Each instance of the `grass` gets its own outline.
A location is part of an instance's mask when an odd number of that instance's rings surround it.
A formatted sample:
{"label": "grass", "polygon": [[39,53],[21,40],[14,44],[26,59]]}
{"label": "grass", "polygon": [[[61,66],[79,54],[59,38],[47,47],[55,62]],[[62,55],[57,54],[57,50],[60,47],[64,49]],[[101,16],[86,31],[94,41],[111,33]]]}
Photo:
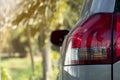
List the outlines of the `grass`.
{"label": "grass", "polygon": [[[40,80],[42,76],[42,65],[39,64],[41,63],[40,60],[38,60],[35,62],[35,66],[37,70],[36,69],[35,73],[35,75],[32,75],[31,65],[30,60],[29,58],[21,58],[23,59],[19,58],[12,58],[8,59],[4,59],[0,62],[0,66],[3,66],[1,67],[5,69],[4,73],[5,71],[5,75],[7,72],[7,76],[11,76],[12,80],[30,80],[31,77],[32,80]],[[39,79],[32,79],[34,77],[39,77]],[[39,72],[39,74],[36,74],[37,73],[36,71],[40,71]]]}
{"label": "grass", "polygon": [[[32,73],[31,62],[31,61],[29,57],[25,58],[12,58],[4,59],[0,60],[0,67],[4,68],[3,69],[5,79],[1,79],[4,80],[43,80],[42,77],[43,79],[42,74],[42,61],[41,57],[37,56],[38,57],[34,57],[35,63],[35,70],[34,74]],[[56,78],[56,76],[58,72],[58,60],[60,56],[57,52],[53,51],[52,50],[52,54],[51,57],[53,69],[51,73],[53,74],[51,75],[54,75],[52,80],[55,80]]]}

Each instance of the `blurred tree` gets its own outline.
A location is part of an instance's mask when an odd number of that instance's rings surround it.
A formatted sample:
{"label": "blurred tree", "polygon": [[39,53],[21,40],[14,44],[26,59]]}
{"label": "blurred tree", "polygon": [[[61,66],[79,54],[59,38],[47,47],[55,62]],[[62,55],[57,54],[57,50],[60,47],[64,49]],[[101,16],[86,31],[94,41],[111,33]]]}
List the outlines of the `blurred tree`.
{"label": "blurred tree", "polygon": [[[13,43],[16,38],[19,38],[19,40],[16,40],[20,42],[20,41],[24,44],[27,40],[28,44],[29,52],[31,56],[31,59],[32,69],[34,73],[34,69],[33,48],[35,45],[35,44],[39,44],[39,49],[41,53],[42,51],[43,61],[43,80],[50,80],[51,78],[51,61],[50,57],[51,49],[51,45],[49,39],[50,34],[52,30],[64,28],[68,28],[70,29],[75,23],[78,18],[79,12],[80,7],[81,9],[81,0],[45,0],[23,0],[19,5],[19,7],[14,11],[13,15],[9,16],[11,17],[10,23],[11,22],[13,26],[11,27],[14,29],[19,31],[17,32],[13,32],[12,37],[13,37],[11,41],[13,41]],[[33,40],[34,40],[37,42],[33,45],[34,41]],[[11,45],[14,47],[16,47],[16,45]],[[20,49],[24,50],[21,46]]]}
{"label": "blurred tree", "polygon": [[79,18],[81,9],[82,8],[83,0],[60,0],[58,4],[55,12],[54,13],[53,17],[51,21],[51,25],[54,31],[54,29],[57,29],[61,28],[64,29],[69,29],[73,28],[76,22]]}
{"label": "blurred tree", "polygon": [[[28,37],[29,46],[29,50],[31,54],[31,57],[33,68],[34,71],[34,67],[33,63],[34,65],[33,57],[31,41],[30,39],[35,36],[38,35],[40,44],[39,45],[41,53],[42,51],[43,57],[43,75],[44,79],[42,80],[47,80],[51,79],[51,67],[50,52],[51,48],[50,50],[50,43],[48,39],[47,39],[50,34],[49,26],[50,28],[49,21],[50,17],[52,14],[52,10],[53,10],[55,5],[56,5],[54,1],[55,0],[43,1],[45,0],[41,1],[37,0],[32,1],[33,0],[29,1],[24,1],[22,5],[21,4],[22,10],[20,7],[19,11],[16,12],[17,16],[13,21],[12,23],[15,25],[19,26],[21,25],[25,26],[24,30],[25,29],[27,30],[27,34],[29,34],[25,37]],[[36,31],[31,30],[34,28],[35,29],[36,27]],[[34,33],[32,36],[31,33]]]}

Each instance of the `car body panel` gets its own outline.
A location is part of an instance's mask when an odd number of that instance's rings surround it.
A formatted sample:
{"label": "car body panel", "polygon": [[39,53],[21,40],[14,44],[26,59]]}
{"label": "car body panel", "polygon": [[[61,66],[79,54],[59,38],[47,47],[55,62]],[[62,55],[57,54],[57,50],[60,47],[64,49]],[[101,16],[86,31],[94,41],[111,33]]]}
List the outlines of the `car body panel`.
{"label": "car body panel", "polygon": [[118,63],[113,64],[113,80],[120,80],[120,61],[116,62]]}
{"label": "car body panel", "polygon": [[110,78],[111,74],[111,65],[84,65],[80,66],[64,66],[63,75],[63,80],[102,80],[100,79],[105,80],[111,80],[111,76]]}

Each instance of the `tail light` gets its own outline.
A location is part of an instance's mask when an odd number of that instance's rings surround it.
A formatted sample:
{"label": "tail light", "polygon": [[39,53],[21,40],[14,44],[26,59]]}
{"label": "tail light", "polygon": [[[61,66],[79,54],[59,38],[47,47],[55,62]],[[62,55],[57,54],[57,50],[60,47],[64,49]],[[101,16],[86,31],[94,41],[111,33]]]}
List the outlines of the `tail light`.
{"label": "tail light", "polygon": [[115,51],[114,58],[114,62],[118,62],[116,61],[120,60],[120,14],[118,13],[116,14],[115,15],[115,39],[114,37],[115,43],[114,42]]}
{"label": "tail light", "polygon": [[[98,64],[110,64],[111,62],[111,43],[112,21],[112,14],[110,13],[99,13],[101,14],[97,14],[93,15],[90,17],[85,21],[81,24],[77,26],[75,30],[69,35],[68,42],[68,46],[66,52],[66,56],[65,60],[64,65],[81,65]],[[120,47],[119,50],[117,51],[120,51]],[[119,42],[120,44],[120,41],[118,41]],[[118,55],[120,55],[119,53]],[[120,19],[119,20],[120,22]]]}

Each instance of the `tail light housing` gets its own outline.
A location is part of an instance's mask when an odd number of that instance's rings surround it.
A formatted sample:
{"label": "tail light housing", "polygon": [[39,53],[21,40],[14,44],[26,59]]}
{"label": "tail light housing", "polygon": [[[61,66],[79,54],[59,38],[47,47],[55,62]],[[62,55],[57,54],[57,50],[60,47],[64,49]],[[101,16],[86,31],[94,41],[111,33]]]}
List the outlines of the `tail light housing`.
{"label": "tail light housing", "polygon": [[114,18],[115,24],[115,29],[114,27],[115,32],[114,30],[115,35],[113,44],[114,48],[114,53],[115,51],[114,58],[114,63],[118,61],[119,59],[120,61],[120,13],[116,13]]}
{"label": "tail light housing", "polygon": [[[69,36],[67,41],[68,43],[66,51],[65,60],[64,65],[81,65],[98,64],[110,64],[111,62],[111,45],[112,23],[112,15],[114,14],[110,13],[98,13],[100,14],[95,14],[90,17],[83,22],[83,23],[78,25]],[[118,50],[116,51],[120,51],[120,49]],[[120,42],[119,40],[118,42]],[[120,55],[119,53],[118,55]]]}

